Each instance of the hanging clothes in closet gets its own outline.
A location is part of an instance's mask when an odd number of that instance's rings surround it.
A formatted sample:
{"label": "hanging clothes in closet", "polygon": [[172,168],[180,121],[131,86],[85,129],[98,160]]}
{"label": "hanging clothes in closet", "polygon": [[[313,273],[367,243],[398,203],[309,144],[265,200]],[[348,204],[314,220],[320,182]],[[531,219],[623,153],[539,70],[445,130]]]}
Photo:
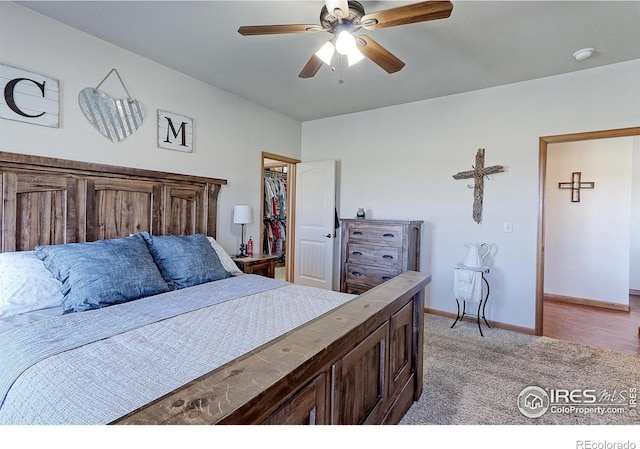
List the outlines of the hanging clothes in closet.
{"label": "hanging clothes in closet", "polygon": [[265,187],[264,196],[264,222],[263,253],[271,255],[276,255],[280,256],[279,261],[284,261],[285,255],[286,227],[287,178],[285,173],[279,171],[265,170],[265,174],[264,183]]}

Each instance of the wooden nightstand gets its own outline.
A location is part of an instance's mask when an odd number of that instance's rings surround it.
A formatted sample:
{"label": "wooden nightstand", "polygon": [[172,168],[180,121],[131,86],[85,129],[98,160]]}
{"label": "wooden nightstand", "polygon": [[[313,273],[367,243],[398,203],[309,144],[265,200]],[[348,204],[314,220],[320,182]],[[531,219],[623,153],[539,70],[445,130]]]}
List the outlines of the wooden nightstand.
{"label": "wooden nightstand", "polygon": [[232,259],[245,274],[255,274],[273,278],[275,278],[275,266],[279,256],[273,255],[261,255],[259,256],[246,257],[242,258],[232,257]]}

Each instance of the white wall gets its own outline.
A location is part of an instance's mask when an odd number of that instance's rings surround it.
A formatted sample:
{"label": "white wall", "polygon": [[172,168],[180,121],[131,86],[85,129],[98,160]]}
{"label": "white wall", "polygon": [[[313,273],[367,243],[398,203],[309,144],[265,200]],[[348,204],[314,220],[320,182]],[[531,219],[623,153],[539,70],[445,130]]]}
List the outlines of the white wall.
{"label": "white wall", "polygon": [[[360,113],[307,122],[302,125],[302,159],[307,160],[338,159],[340,170],[340,217],[353,217],[358,207],[367,207],[367,218],[423,219],[426,223],[420,270],[432,274],[432,282],[427,291],[426,307],[455,313],[455,303],[452,293],[452,268],[465,257],[464,244],[486,242],[492,245],[491,295],[487,308],[488,319],[532,329],[535,325],[536,252],[537,246],[539,137],[543,136],[636,126],[640,125],[640,60],[552,77]],[[472,219],[472,193],[466,180],[453,180],[452,175],[460,171],[471,169],[476,151],[480,146],[486,149],[485,165],[504,164],[506,172],[493,175],[484,184],[484,221],[478,225]],[[513,233],[503,233],[504,222],[513,222]],[[391,74],[387,82],[399,82]]]}
{"label": "white wall", "polygon": [[630,280],[629,289],[640,292],[640,137],[633,137],[632,158],[632,171],[634,175],[632,182],[631,205],[631,215],[630,219],[631,223],[630,252]]}
{"label": "white wall", "polygon": [[[629,299],[630,234],[633,137],[548,144],[545,213],[545,238],[544,293],[628,305]],[[571,202],[571,191],[558,188],[558,182],[570,182],[573,171],[581,171],[583,182],[595,182],[594,190],[582,190],[580,202]]]}
{"label": "white wall", "polygon": [[[294,158],[300,158],[301,126],[298,122],[160,65],[12,3],[0,1],[0,63],[41,74],[59,80],[61,93],[60,105],[61,123],[59,129],[0,119],[0,150],[5,151],[228,179],[228,185],[222,188],[219,198],[218,239],[228,252],[236,252],[240,242],[240,227],[232,223],[233,204],[246,203],[253,206],[254,223],[247,226],[247,235],[258,235],[261,191],[261,150]],[[93,128],[83,115],[78,105],[78,94],[84,87],[96,87],[112,68],[117,69],[131,95],[145,106],[146,117],[142,127],[124,141],[113,143]],[[194,120],[194,153],[184,153],[158,148],[156,116],[159,109],[190,117]],[[115,97],[126,97],[126,93],[113,73],[100,88]]]}

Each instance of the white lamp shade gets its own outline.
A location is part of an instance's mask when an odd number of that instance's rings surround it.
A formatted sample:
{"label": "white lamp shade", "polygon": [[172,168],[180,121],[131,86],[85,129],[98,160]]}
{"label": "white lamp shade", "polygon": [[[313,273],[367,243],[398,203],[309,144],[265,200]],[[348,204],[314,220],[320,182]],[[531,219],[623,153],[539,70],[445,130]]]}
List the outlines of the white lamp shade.
{"label": "white lamp shade", "polygon": [[355,64],[361,61],[365,58],[360,51],[356,48],[355,47],[353,51],[347,55],[348,62],[348,66],[350,67]]}
{"label": "white lamp shade", "polygon": [[246,224],[251,223],[251,210],[250,206],[246,205],[235,205],[234,208],[234,214],[233,219],[235,224]]}
{"label": "white lamp shade", "polygon": [[348,65],[351,66],[365,58],[357,47],[356,38],[352,34],[347,31],[341,31],[336,39],[335,48],[336,51],[341,54],[347,56],[348,61]]}
{"label": "white lamp shade", "polygon": [[356,43],[355,38],[352,34],[347,31],[341,31],[338,35],[337,40],[336,38],[335,48],[337,52],[343,55],[347,55],[351,52],[356,48]]}
{"label": "white lamp shade", "polygon": [[322,60],[325,64],[330,65],[335,49],[334,45],[329,41],[328,41],[314,54]]}

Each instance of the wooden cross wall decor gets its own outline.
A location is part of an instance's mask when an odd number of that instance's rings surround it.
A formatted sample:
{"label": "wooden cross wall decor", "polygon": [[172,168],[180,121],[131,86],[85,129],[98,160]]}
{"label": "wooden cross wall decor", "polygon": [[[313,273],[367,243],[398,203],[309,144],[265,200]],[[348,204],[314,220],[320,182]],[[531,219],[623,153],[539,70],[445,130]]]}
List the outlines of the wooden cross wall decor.
{"label": "wooden cross wall decor", "polygon": [[479,148],[476,154],[475,161],[475,166],[472,166],[473,170],[465,171],[453,175],[453,179],[474,179],[474,185],[473,218],[475,222],[479,224],[482,220],[483,191],[484,189],[484,178],[490,174],[499,173],[504,171],[504,166],[497,165],[484,168],[484,159],[485,149],[483,148]]}
{"label": "wooden cross wall decor", "polygon": [[572,182],[559,182],[559,189],[571,189],[571,202],[580,202],[580,193],[581,189],[595,189],[595,182],[581,182],[581,172],[572,172]]}

